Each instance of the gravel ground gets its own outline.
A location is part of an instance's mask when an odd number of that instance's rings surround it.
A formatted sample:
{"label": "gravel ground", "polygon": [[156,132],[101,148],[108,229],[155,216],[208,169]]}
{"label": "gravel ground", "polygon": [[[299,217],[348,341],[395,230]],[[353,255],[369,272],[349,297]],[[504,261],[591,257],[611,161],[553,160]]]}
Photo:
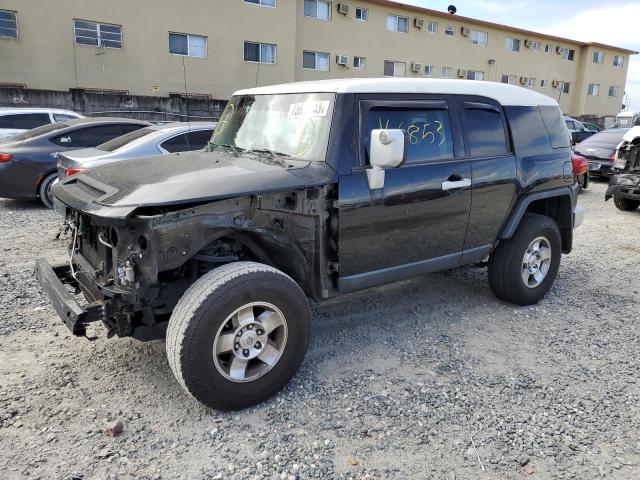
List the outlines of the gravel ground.
{"label": "gravel ground", "polygon": [[[595,181],[580,201],[588,210],[584,225],[577,232],[574,252],[563,259],[555,287],[537,307],[518,308],[495,299],[488,288],[485,269],[467,269],[424,277],[354,294],[314,307],[313,340],[305,362],[291,384],[273,399],[248,410],[225,414],[204,408],[183,393],[172,376],[161,341],[144,344],[128,339],[106,339],[100,326],[98,340],[91,342],[70,336],[32,277],[33,261],[42,255],[54,260],[64,256],[64,242],[53,242],[60,219],[33,203],[0,200],[0,473],[1,478],[74,478],[297,479],[310,478],[557,479],[640,479],[639,317],[640,212],[623,213],[603,201],[605,185]],[[115,438],[104,433],[105,426],[121,420],[124,432]]]}

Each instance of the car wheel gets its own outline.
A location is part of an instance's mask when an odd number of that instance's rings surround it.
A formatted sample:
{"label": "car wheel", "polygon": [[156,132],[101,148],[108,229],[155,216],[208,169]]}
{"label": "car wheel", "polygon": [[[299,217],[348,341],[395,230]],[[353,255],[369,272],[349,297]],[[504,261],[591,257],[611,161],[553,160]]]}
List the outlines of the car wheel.
{"label": "car wheel", "polygon": [[38,196],[43,205],[48,208],[53,208],[53,203],[51,195],[51,188],[52,186],[58,178],[57,173],[53,173],[44,177],[41,182],[38,189]]}
{"label": "car wheel", "polygon": [[561,255],[561,237],[557,224],[549,217],[536,214],[526,214],[521,221],[519,226],[512,238],[500,243],[489,258],[488,273],[489,285],[496,296],[501,299],[517,305],[530,305],[539,302],[549,290],[555,279],[559,267]]}
{"label": "car wheel", "polygon": [[614,203],[617,208],[622,211],[632,211],[636,209],[640,206],[640,201],[631,199],[623,198],[618,196],[614,196]]}
{"label": "car wheel", "polygon": [[190,287],[179,301],[171,316],[167,330],[166,347],[169,363],[176,378],[185,391],[204,405],[221,410],[239,409],[256,404],[273,395],[288,383],[300,366],[307,348],[310,334],[310,310],[307,298],[301,289],[289,276],[274,268],[254,262],[237,262],[222,266],[205,274]]}
{"label": "car wheel", "polygon": [[587,190],[589,185],[589,177],[588,173],[585,173],[581,175],[581,187],[583,190]]}

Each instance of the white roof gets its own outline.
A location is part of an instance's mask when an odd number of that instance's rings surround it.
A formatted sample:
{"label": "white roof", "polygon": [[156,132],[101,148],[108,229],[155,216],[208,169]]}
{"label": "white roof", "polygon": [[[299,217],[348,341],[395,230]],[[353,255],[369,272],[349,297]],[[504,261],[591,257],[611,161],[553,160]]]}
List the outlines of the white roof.
{"label": "white roof", "polygon": [[623,112],[619,112],[621,113],[617,114],[617,117],[623,117],[621,118],[629,117],[633,117],[638,114],[637,112],[627,111]]}
{"label": "white roof", "polygon": [[457,79],[401,78],[362,78],[358,79],[340,79],[290,83],[236,91],[234,95],[252,95],[298,93],[401,93],[478,95],[493,99],[503,105],[517,105],[536,106],[541,105],[558,106],[557,102],[552,98],[528,89],[512,85],[494,82]]}
{"label": "white roof", "polygon": [[623,141],[631,142],[635,139],[639,137],[640,137],[640,126],[635,126],[631,128],[624,134],[623,139]]}

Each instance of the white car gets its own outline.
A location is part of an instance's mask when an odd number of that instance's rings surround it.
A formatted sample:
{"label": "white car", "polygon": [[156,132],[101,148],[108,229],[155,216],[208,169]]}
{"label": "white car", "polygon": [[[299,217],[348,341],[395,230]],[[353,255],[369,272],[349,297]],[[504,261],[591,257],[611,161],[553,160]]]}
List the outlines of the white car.
{"label": "white car", "polygon": [[45,125],[67,120],[79,118],[84,118],[84,116],[73,111],[61,109],[41,108],[16,108],[9,107],[5,108],[0,108],[0,139],[7,138],[31,129]]}

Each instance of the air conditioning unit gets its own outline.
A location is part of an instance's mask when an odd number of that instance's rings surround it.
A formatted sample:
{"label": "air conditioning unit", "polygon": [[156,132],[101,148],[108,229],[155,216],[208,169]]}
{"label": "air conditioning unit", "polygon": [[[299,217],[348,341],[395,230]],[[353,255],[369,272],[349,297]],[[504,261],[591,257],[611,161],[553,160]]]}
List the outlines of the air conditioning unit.
{"label": "air conditioning unit", "polygon": [[458,69],[457,74],[457,76],[461,78],[465,78],[467,75],[467,70],[465,69]]}
{"label": "air conditioning unit", "polygon": [[424,19],[418,18],[414,18],[414,27],[421,29],[424,27]]}
{"label": "air conditioning unit", "polygon": [[558,88],[560,85],[560,81],[556,80],[553,80],[551,83],[552,88]]}
{"label": "air conditioning unit", "polygon": [[464,36],[469,36],[471,33],[471,29],[467,27],[462,27],[461,30],[461,34]]}
{"label": "air conditioning unit", "polygon": [[527,48],[531,48],[533,44],[533,41],[529,39],[525,39],[524,44],[525,47]]}
{"label": "air conditioning unit", "polygon": [[414,72],[420,72],[422,68],[422,64],[417,62],[413,62],[411,66],[411,70]]}
{"label": "air conditioning unit", "polygon": [[337,55],[336,58],[336,63],[339,65],[347,66],[349,63],[349,56],[343,55]]}
{"label": "air conditioning unit", "polygon": [[521,76],[519,79],[520,84],[525,85],[527,84],[529,79],[526,77]]}
{"label": "air conditioning unit", "polygon": [[346,15],[349,13],[349,4],[343,3],[339,3],[338,6],[338,13]]}

